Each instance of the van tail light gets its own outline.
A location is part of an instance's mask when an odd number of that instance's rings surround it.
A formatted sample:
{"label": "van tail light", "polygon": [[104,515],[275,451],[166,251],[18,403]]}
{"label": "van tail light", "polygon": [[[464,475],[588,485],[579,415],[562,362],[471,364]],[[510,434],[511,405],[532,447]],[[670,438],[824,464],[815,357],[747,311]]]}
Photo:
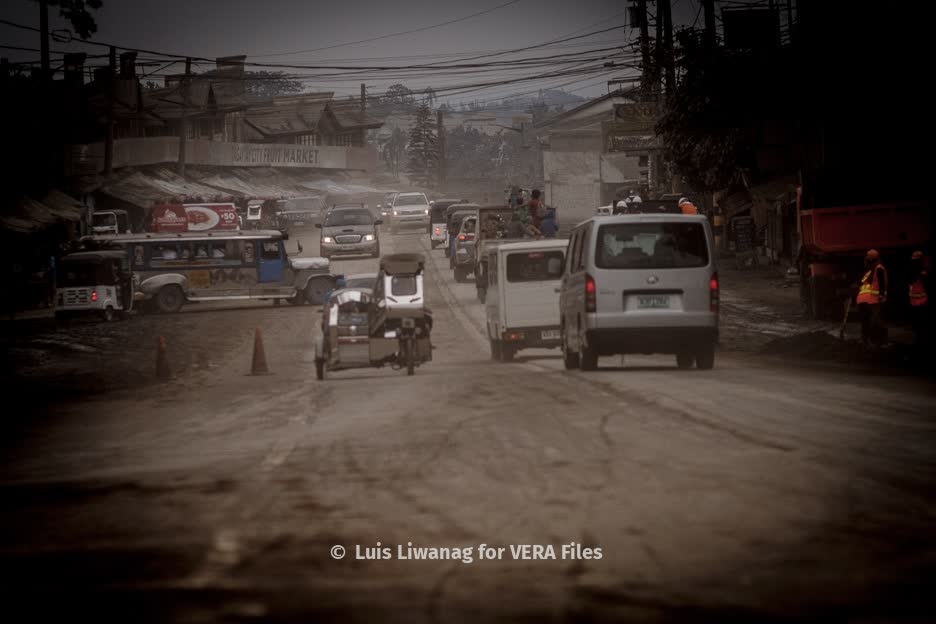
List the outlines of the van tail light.
{"label": "van tail light", "polygon": [[596,312],[596,285],[595,281],[591,276],[586,274],[585,279],[585,312],[592,313]]}
{"label": "van tail light", "polygon": [[461,241],[465,241],[466,239],[466,235],[462,234],[459,234],[458,236],[458,240]]}
{"label": "van tail light", "polygon": [[98,300],[98,296],[97,291],[92,291],[91,294],[91,298],[90,298],[92,302],[96,302]]}
{"label": "van tail light", "polygon": [[718,313],[719,309],[719,285],[717,272],[711,276],[709,283],[710,301],[710,311]]}

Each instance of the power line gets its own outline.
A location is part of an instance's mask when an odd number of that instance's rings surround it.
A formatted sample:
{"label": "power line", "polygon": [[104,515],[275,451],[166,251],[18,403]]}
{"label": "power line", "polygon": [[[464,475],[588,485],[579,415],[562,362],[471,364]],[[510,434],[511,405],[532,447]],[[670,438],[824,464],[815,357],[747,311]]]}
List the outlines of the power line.
{"label": "power line", "polygon": [[[468,51],[441,53],[394,56],[362,57],[329,59],[325,59],[329,62],[355,62],[379,60],[397,60],[446,57],[459,57],[475,55],[480,52],[476,50],[474,51]],[[610,39],[606,40],[544,46],[544,48],[553,48],[560,49],[619,43],[618,40]],[[500,50],[490,50],[487,52],[499,52],[508,53],[513,52],[513,49],[502,49]]]}
{"label": "power line", "polygon": [[[371,71],[390,71],[416,69],[453,69],[471,67],[482,67],[494,64],[504,64],[508,61],[495,61],[484,64],[451,63],[451,61],[444,62],[398,66],[352,66],[314,65],[275,63],[266,63],[244,62],[245,66],[275,69],[287,69],[308,70],[323,69]],[[160,52],[139,48],[131,48],[95,41],[86,41],[82,43],[106,47],[112,47],[151,55],[205,62],[214,63],[217,59]],[[556,41],[551,43],[558,43],[578,39],[621,28],[622,26],[616,26],[610,28],[592,32],[587,34]],[[15,23],[0,19],[0,24],[4,24],[33,31],[40,30],[33,27]],[[491,56],[496,56],[501,53],[493,53],[461,60],[468,61]],[[543,47],[541,45],[515,49],[514,52]],[[555,58],[563,55],[554,55],[550,58]]]}
{"label": "power line", "polygon": [[[520,52],[538,48],[555,43],[560,43],[588,37],[598,34],[620,29],[626,27],[626,25],[619,25],[608,28],[592,32],[582,35],[565,38],[556,40],[542,44],[538,44],[514,49],[509,52],[495,52],[459,60],[466,61],[503,55],[503,54]],[[443,62],[429,64],[432,65],[438,65]]]}
{"label": "power line", "polygon": [[250,56],[257,58],[293,55],[327,50],[342,47],[381,40],[407,34],[425,31],[460,22],[492,12],[520,2],[522,0],[510,0],[507,2],[499,5],[470,15],[433,25],[389,34],[361,40],[317,48],[297,51],[254,55]]}

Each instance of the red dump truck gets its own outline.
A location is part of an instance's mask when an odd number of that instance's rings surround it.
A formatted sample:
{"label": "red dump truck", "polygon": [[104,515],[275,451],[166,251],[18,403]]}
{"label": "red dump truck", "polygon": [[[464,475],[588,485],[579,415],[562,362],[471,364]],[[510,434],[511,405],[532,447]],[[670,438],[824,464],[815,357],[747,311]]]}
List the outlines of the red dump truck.
{"label": "red dump truck", "polygon": [[928,202],[901,201],[897,202],[876,202],[872,204],[817,207],[799,210],[802,243],[799,257],[800,293],[805,309],[812,318],[829,320],[842,318],[844,303],[850,295],[852,286],[859,281],[863,273],[863,258],[868,249],[877,249],[889,274],[889,314],[900,314],[906,298],[900,295],[905,291],[910,254],[916,249],[930,250],[933,231],[933,212]]}

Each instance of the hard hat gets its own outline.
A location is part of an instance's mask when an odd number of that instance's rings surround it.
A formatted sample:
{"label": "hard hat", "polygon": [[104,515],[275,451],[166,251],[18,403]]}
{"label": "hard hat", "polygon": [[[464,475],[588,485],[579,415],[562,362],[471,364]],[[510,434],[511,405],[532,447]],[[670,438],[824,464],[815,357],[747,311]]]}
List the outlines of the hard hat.
{"label": "hard hat", "polygon": [[877,259],[881,258],[877,250],[872,249],[868,251],[866,255],[866,259]]}
{"label": "hard hat", "polygon": [[923,255],[922,251],[917,250],[912,253],[911,259],[915,260],[922,259]]}
{"label": "hard hat", "polygon": [[626,207],[626,203],[624,200],[620,200],[616,203],[616,207]]}
{"label": "hard hat", "polygon": [[679,200],[678,205],[681,206],[688,203],[691,203],[689,199],[685,197],[684,197]]}

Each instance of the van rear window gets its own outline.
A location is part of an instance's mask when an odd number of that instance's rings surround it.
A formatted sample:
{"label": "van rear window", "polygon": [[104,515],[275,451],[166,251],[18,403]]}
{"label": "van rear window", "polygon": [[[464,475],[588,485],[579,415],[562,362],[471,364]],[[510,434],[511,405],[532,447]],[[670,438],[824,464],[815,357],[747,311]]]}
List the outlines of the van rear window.
{"label": "van rear window", "polygon": [[704,267],[709,264],[709,256],[704,226],[699,223],[653,222],[603,224],[598,230],[595,261],[597,267],[605,269],[655,269]]}
{"label": "van rear window", "polygon": [[562,270],[563,251],[543,251],[516,253],[510,253],[506,259],[506,274],[508,282],[527,282],[557,280],[561,278]]}

